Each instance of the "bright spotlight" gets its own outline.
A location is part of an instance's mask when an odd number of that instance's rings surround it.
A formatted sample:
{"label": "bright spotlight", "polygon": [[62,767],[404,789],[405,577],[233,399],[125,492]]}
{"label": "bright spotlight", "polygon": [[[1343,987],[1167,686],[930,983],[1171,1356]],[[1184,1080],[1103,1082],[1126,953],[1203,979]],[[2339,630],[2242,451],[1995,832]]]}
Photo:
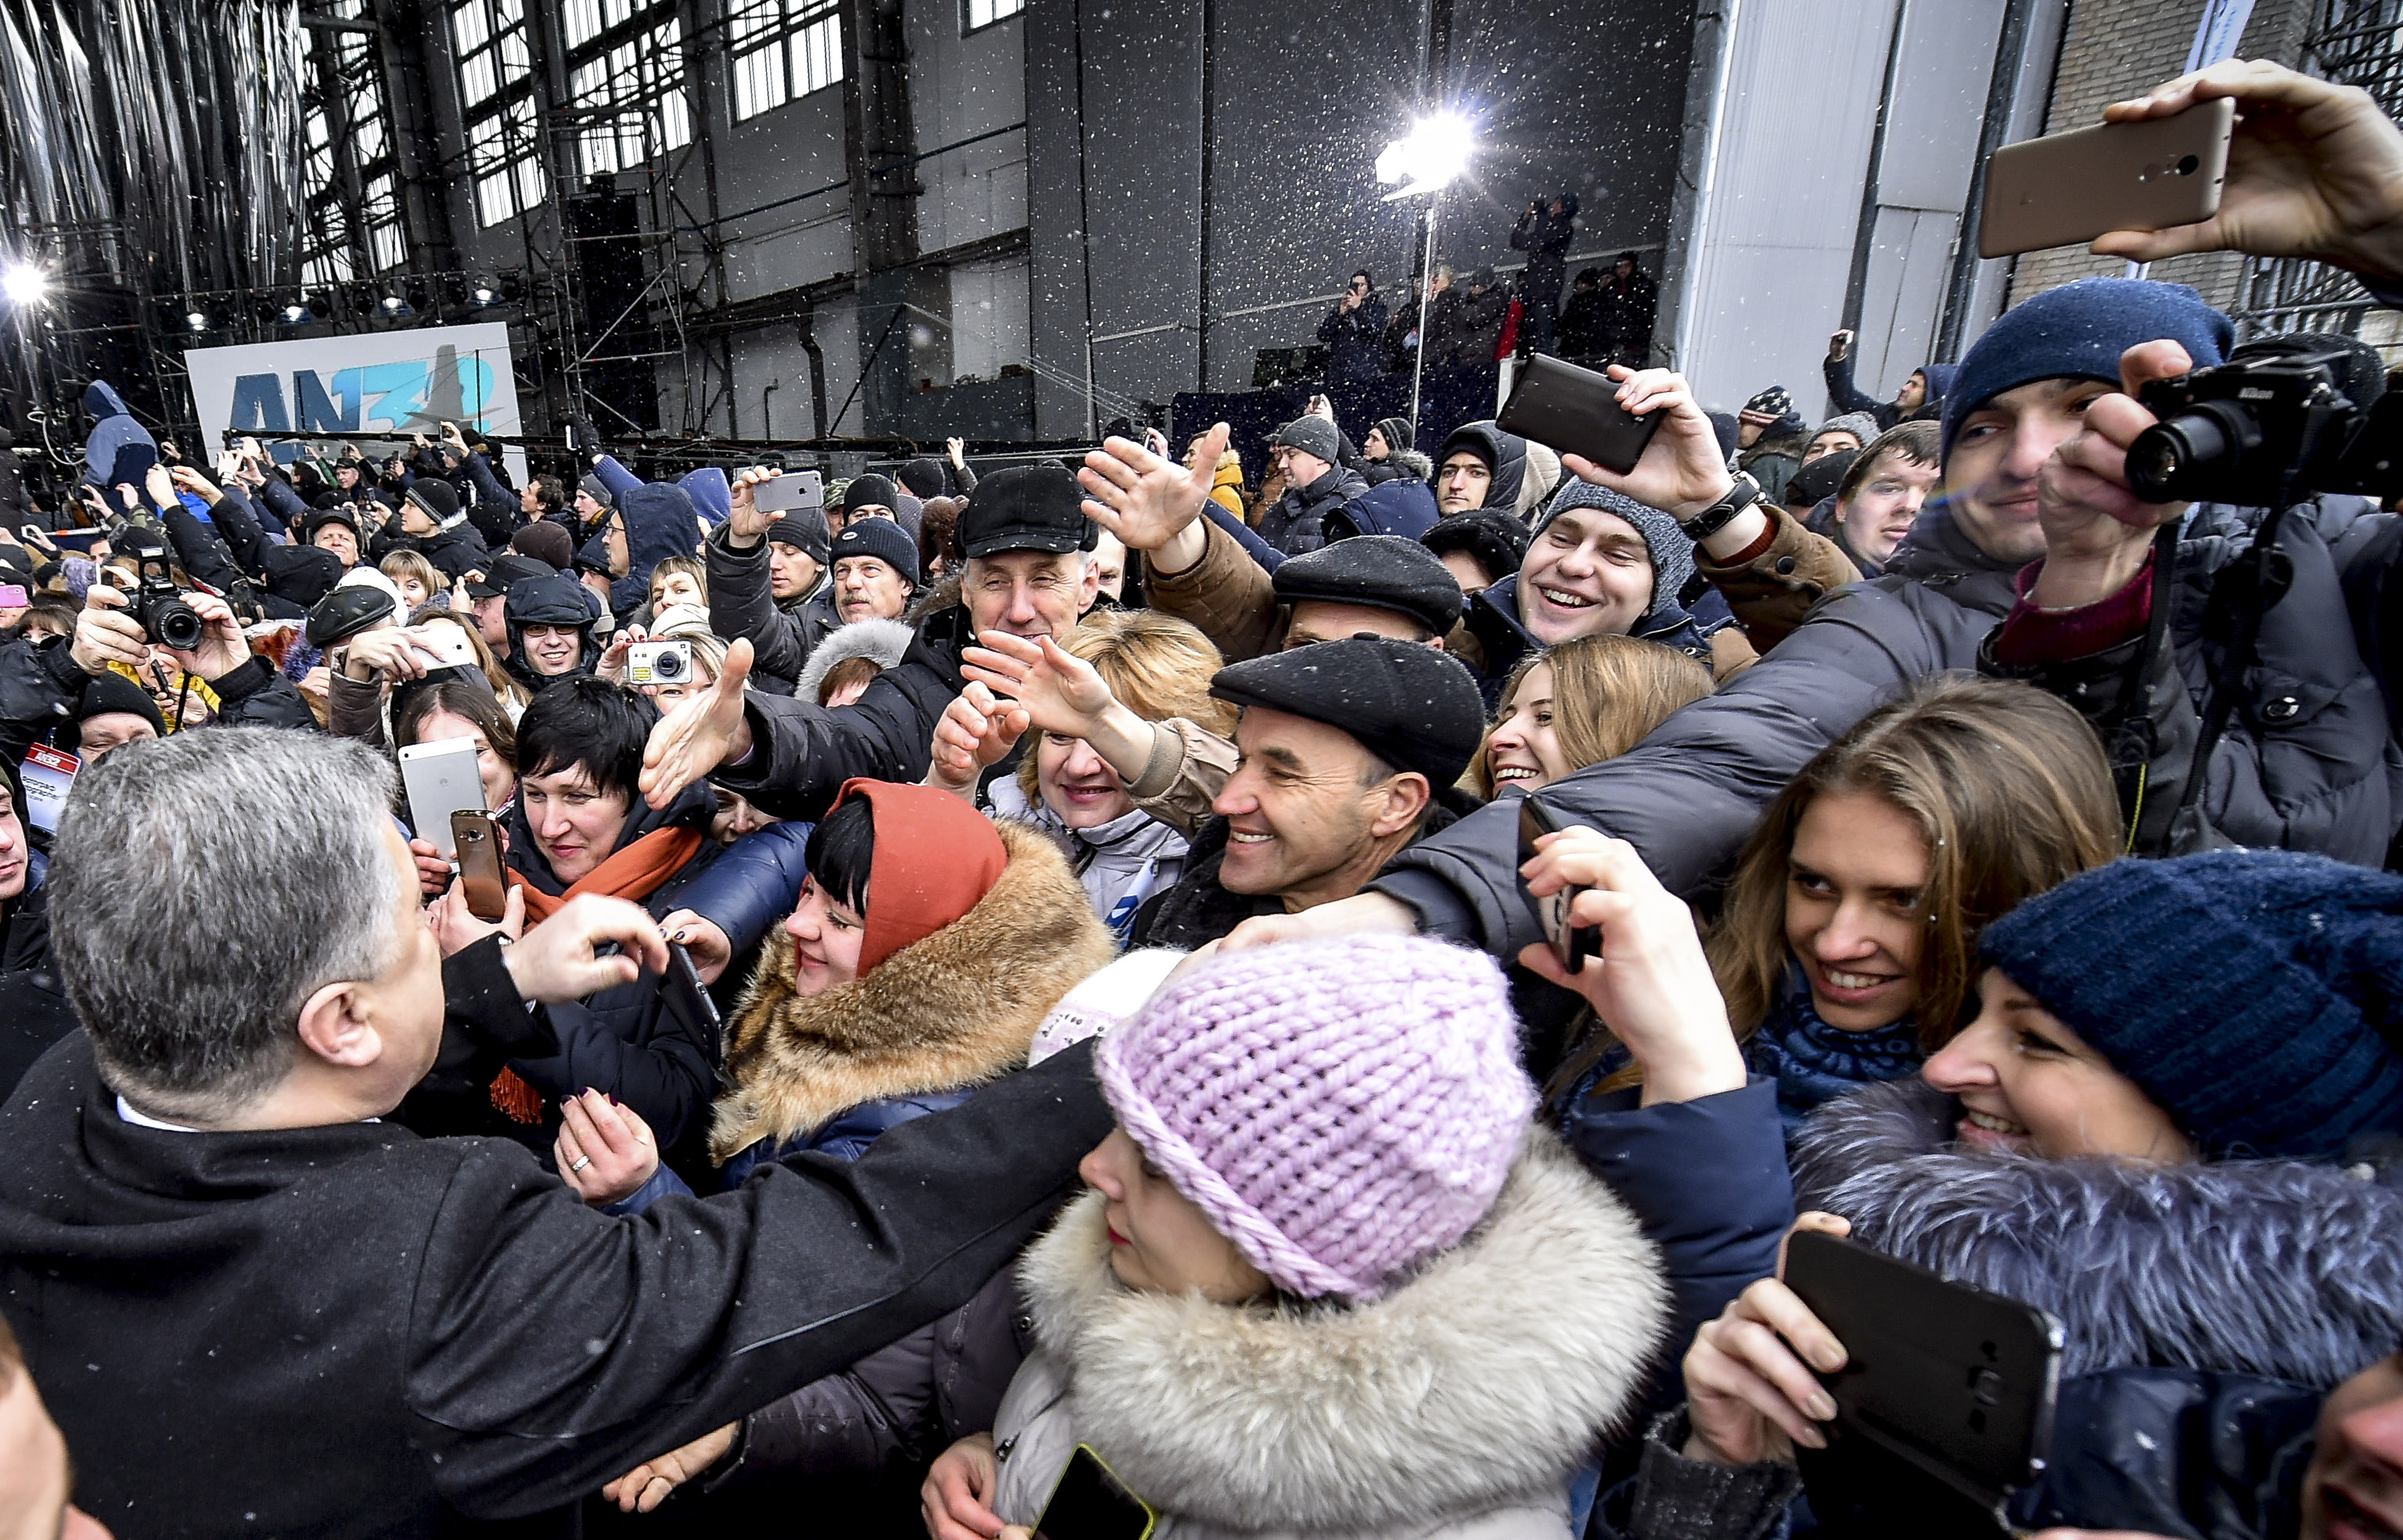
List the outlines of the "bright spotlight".
{"label": "bright spotlight", "polygon": [[287,324],[298,325],[309,319],[310,312],[306,305],[295,302],[283,308],[282,319]]}
{"label": "bright spotlight", "polygon": [[397,315],[408,308],[406,300],[398,294],[388,294],[382,299],[382,307],[386,313]]}
{"label": "bright spotlight", "polygon": [[40,303],[45,297],[48,284],[47,275],[40,267],[29,262],[14,262],[0,271],[0,291],[12,305],[29,306]]}
{"label": "bright spotlight", "polygon": [[1388,143],[1374,163],[1380,184],[1406,184],[1386,196],[1389,200],[1440,190],[1465,173],[1476,148],[1473,127],[1457,113],[1445,111],[1418,120],[1406,137]]}
{"label": "bright spotlight", "polygon": [[488,306],[493,303],[497,297],[494,291],[487,285],[478,284],[472,291],[472,299],[477,306]]}
{"label": "bright spotlight", "polygon": [[196,333],[205,332],[208,326],[208,316],[203,312],[196,310],[188,313],[185,318],[190,330]]}

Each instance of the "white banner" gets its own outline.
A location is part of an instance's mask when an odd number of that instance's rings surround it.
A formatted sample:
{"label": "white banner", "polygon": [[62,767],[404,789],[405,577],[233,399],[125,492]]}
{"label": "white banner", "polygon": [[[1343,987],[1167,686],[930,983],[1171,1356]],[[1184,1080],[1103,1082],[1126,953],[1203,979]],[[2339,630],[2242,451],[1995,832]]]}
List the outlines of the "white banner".
{"label": "white banner", "polygon": [[[223,446],[222,433],[294,434],[331,445],[354,443],[365,452],[380,443],[406,444],[413,432],[436,439],[445,420],[507,437],[521,431],[507,327],[503,323],[330,336],[190,351],[184,355],[209,459]],[[505,455],[519,484],[527,477],[524,453],[510,448]],[[300,455],[299,443],[274,445],[275,459],[287,463]]]}

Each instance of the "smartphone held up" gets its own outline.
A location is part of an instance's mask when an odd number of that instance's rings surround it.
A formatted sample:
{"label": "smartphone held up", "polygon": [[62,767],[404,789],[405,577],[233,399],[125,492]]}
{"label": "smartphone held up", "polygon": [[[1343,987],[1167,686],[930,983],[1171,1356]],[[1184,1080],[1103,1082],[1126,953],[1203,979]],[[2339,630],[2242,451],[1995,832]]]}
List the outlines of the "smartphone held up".
{"label": "smartphone held up", "polygon": [[1988,158],[1979,221],[1979,255],[1990,258],[2070,244],[2086,244],[2113,230],[2155,231],[2210,219],[2218,212],[2234,122],[2234,102],[2225,98],[2202,103],[2172,117],[2100,125],[2007,146]]}

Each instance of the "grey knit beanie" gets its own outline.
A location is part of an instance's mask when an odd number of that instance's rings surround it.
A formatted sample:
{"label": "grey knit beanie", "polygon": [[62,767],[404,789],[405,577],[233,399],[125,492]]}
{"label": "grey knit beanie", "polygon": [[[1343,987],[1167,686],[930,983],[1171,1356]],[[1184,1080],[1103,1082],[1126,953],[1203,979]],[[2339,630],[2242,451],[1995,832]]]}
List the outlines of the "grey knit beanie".
{"label": "grey knit beanie", "polygon": [[1664,602],[1674,603],[1696,570],[1693,542],[1672,515],[1594,483],[1568,476],[1535,527],[1537,536],[1563,509],[1590,507],[1604,510],[1627,521],[1644,539],[1654,568],[1654,589],[1646,614],[1659,610]]}

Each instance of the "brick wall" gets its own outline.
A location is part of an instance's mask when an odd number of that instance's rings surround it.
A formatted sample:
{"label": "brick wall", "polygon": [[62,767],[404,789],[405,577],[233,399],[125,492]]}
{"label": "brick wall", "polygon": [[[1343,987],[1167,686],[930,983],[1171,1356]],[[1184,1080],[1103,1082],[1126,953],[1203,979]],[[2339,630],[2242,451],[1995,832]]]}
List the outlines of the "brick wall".
{"label": "brick wall", "polygon": [[[2203,0],[2072,0],[2048,113],[2048,134],[2100,123],[2104,107],[2174,77],[2185,62],[2204,7]],[[2318,0],[2257,0],[2237,55],[2243,58],[2267,58],[2292,64]],[[2124,261],[2093,257],[2077,246],[2022,255],[2015,264],[2010,293],[2012,303],[2078,277],[2124,274]],[[2213,253],[2174,258],[2153,265],[2148,274],[2155,279],[2192,284],[2215,305],[2232,304],[2243,258],[2235,254]]]}

